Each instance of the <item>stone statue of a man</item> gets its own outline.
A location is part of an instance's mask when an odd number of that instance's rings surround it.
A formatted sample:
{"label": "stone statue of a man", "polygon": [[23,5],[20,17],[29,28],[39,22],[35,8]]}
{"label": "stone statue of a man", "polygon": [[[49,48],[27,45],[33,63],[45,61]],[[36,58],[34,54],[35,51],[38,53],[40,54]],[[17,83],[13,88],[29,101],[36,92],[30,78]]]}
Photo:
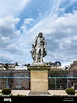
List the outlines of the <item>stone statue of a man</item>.
{"label": "stone statue of a man", "polygon": [[43,62],[43,57],[47,55],[46,46],[46,41],[44,37],[43,38],[43,33],[41,31],[38,35],[38,37],[37,35],[34,41],[34,44],[32,44],[32,48],[31,55],[32,53],[33,62],[38,63],[39,61],[39,63]]}

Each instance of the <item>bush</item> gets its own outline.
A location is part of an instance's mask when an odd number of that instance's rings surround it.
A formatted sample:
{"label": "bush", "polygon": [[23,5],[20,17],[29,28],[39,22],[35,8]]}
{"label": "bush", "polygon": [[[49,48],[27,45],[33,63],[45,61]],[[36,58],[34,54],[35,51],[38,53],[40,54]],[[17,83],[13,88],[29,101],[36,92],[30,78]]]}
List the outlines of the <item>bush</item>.
{"label": "bush", "polygon": [[2,90],[2,94],[7,95],[11,94],[11,89],[9,88],[3,88]]}
{"label": "bush", "polygon": [[75,95],[75,89],[71,88],[66,88],[65,90],[68,95]]}

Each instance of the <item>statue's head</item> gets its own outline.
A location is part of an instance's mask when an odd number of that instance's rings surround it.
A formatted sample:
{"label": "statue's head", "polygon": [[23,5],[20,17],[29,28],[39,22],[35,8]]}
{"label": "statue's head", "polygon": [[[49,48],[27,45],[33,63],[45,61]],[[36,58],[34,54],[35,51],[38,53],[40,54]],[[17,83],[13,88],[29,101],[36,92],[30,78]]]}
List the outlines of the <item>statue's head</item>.
{"label": "statue's head", "polygon": [[39,32],[38,37],[43,37],[43,33],[41,32]]}

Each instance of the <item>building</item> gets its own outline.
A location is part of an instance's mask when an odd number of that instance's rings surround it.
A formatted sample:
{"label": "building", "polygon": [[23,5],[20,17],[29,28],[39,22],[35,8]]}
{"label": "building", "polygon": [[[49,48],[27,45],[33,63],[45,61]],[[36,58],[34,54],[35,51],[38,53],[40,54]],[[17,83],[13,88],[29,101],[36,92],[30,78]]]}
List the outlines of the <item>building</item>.
{"label": "building", "polygon": [[10,87],[12,89],[29,89],[29,71],[27,70],[27,66],[15,66],[15,64],[11,64],[5,63],[7,64],[0,63],[0,88]]}
{"label": "building", "polygon": [[8,64],[8,69],[11,70],[15,70],[15,64]]}
{"label": "building", "polygon": [[73,61],[73,63],[71,63],[69,69],[72,70],[77,70],[77,61]]}
{"label": "building", "polygon": [[15,70],[27,70],[27,66],[15,66]]}
{"label": "building", "polygon": [[61,65],[61,62],[58,61],[54,62],[49,61],[48,63],[47,61],[47,65],[51,66],[51,69],[63,69]]}
{"label": "building", "polygon": [[28,81],[30,81],[29,78],[30,76],[28,75],[30,75],[28,70],[0,70],[0,89],[7,87],[10,87],[12,89],[29,89],[30,82]]}
{"label": "building", "polygon": [[0,70],[7,70],[4,68],[4,64],[2,63],[0,63]]}
{"label": "building", "polygon": [[72,65],[71,63],[69,67],[68,77],[72,77],[69,79],[69,81],[72,87],[73,86],[76,90],[77,88],[77,61],[73,61]]}

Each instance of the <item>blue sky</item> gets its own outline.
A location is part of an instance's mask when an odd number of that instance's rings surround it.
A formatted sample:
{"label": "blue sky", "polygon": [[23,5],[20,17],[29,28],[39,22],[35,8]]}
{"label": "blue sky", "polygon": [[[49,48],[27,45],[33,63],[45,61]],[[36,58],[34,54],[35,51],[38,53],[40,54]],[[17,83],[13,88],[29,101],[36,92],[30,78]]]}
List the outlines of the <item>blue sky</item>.
{"label": "blue sky", "polygon": [[32,63],[33,61],[30,52],[32,44],[33,43],[35,38],[38,34],[41,31],[46,39],[47,45],[47,54],[44,58],[45,63],[46,62],[51,61],[51,62],[60,61],[64,67],[64,65],[68,65],[71,63],[75,60],[77,60],[77,0],[0,0],[0,62],[6,63],[7,62],[13,63],[17,62],[20,64]]}

